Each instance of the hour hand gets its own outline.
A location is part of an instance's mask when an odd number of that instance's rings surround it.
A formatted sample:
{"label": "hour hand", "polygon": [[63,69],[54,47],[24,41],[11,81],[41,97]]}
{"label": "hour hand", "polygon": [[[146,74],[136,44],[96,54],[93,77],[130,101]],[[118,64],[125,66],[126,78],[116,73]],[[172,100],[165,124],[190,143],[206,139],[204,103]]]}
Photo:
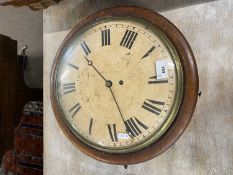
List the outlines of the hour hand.
{"label": "hour hand", "polygon": [[98,69],[94,66],[93,61],[89,59],[85,56],[84,57],[87,62],[89,66],[93,67],[93,68],[101,77],[105,82],[107,82],[106,78],[102,75]]}
{"label": "hour hand", "polygon": [[85,56],[84,57],[87,62],[89,66],[92,66],[93,64],[94,63]]}

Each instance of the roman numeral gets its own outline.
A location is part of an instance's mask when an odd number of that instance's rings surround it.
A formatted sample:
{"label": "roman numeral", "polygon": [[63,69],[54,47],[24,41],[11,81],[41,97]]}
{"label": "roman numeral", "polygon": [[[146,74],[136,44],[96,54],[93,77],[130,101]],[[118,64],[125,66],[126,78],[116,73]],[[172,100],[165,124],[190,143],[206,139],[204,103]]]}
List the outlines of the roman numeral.
{"label": "roman numeral", "polygon": [[138,33],[135,32],[130,30],[126,30],[126,31],[121,41],[120,45],[129,49],[131,49],[131,48],[133,45],[137,37]]}
{"label": "roman numeral", "polygon": [[164,83],[168,83],[168,79],[157,79],[157,76],[152,76],[154,77],[150,77],[148,83],[149,84],[153,84]]}
{"label": "roman numeral", "polygon": [[63,87],[64,95],[68,94],[75,91],[75,83],[66,83],[62,85],[64,86]]}
{"label": "roman numeral", "polygon": [[116,129],[116,124],[108,124],[107,127],[108,125],[108,129],[110,137],[113,142],[117,142],[118,141]]}
{"label": "roman numeral", "polygon": [[165,103],[163,102],[153,100],[145,99],[147,100],[143,103],[142,108],[146,109],[148,111],[153,113],[157,115],[159,115],[162,110],[159,108],[158,107],[158,106],[163,107]]}
{"label": "roman numeral", "polygon": [[81,107],[79,103],[78,103],[72,107],[69,111],[69,113],[70,113],[72,118],[75,116],[80,109]]}
{"label": "roman numeral", "polygon": [[84,40],[81,44],[81,48],[82,48],[86,55],[90,54],[91,52],[85,41]]}
{"label": "roman numeral", "polygon": [[131,118],[125,121],[124,123],[125,123],[128,134],[132,137],[135,137],[142,133],[142,130],[140,129],[144,129],[145,130],[149,128],[135,117],[131,117]]}
{"label": "roman numeral", "polygon": [[70,63],[68,63],[66,64],[73,68],[77,70],[80,69],[78,67]]}
{"label": "roman numeral", "polygon": [[89,128],[89,135],[91,135],[93,122],[93,118],[90,119]]}
{"label": "roman numeral", "polygon": [[143,59],[150,55],[154,50],[155,48],[155,46],[152,46],[147,52],[141,59]]}
{"label": "roman numeral", "polygon": [[102,30],[101,32],[102,36],[101,34],[102,38],[102,46],[105,46],[110,45],[110,29],[105,29],[107,30]]}

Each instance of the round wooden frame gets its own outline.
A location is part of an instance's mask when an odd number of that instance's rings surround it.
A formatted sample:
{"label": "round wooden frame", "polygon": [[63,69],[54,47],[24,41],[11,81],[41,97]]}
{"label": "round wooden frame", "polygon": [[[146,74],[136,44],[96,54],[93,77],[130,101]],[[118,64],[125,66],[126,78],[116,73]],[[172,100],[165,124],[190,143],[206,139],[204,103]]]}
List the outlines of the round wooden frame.
{"label": "round wooden frame", "polygon": [[[193,53],[192,52],[188,43],[182,34],[171,22],[154,11],[137,7],[112,7],[114,8],[105,9],[94,14],[86,18],[73,28],[61,45],[54,60],[50,77],[50,97],[54,113],[58,123],[64,133],[79,150],[91,157],[104,162],[113,164],[126,165],[143,162],[151,159],[166,151],[170,146],[174,144],[184,131],[188,125],[191,119],[196,105],[198,94],[198,88],[199,84],[197,68]],[[57,65],[63,51],[71,39],[75,34],[86,26],[101,18],[105,17],[105,16],[122,17],[130,16],[145,20],[146,21],[160,29],[165,34],[175,47],[180,58],[184,76],[183,93],[183,97],[176,118],[168,129],[161,138],[145,148],[135,152],[127,153],[108,153],[97,150],[87,145],[78,139],[66,125],[63,120],[56,102],[55,91],[55,84],[54,79]]]}

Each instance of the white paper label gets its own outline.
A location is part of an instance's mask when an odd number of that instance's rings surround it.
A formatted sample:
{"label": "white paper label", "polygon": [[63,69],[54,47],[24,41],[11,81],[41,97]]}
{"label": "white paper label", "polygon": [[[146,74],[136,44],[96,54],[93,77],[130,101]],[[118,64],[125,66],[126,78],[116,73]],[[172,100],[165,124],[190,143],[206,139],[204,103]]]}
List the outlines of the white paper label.
{"label": "white paper label", "polygon": [[128,139],[129,137],[130,136],[126,133],[117,133],[118,140],[119,139]]}
{"label": "white paper label", "polygon": [[157,79],[167,79],[168,78],[167,73],[167,62],[164,60],[159,60],[155,62],[156,67],[156,71]]}

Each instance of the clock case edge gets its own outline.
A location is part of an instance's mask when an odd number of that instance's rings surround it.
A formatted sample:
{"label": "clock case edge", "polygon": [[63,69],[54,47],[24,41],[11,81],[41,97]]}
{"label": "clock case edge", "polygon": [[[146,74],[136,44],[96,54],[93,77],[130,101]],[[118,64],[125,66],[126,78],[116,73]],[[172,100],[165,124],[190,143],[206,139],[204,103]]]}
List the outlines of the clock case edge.
{"label": "clock case edge", "polygon": [[[199,81],[197,68],[194,56],[190,47],[184,36],[182,34],[177,27],[164,17],[155,12],[154,11],[138,7],[115,7],[102,10],[84,19],[76,25],[63,41],[55,57],[50,77],[50,97],[53,110],[58,123],[63,132],[70,141],[80,150],[91,157],[104,162],[112,164],[127,165],[139,163],[152,159],[165,151],[177,141],[188,125],[192,117],[196,104],[198,96]],[[183,76],[184,80],[183,85],[183,97],[176,118],[168,129],[159,140],[156,141],[147,147],[135,152],[127,153],[107,153],[93,148],[80,141],[67,126],[62,119],[58,106],[56,104],[55,90],[56,86],[54,80],[56,70],[56,66],[62,54],[62,52],[72,38],[79,30],[101,18],[108,17],[106,16],[121,17],[129,16],[138,18],[146,21],[155,26],[162,31],[173,44],[180,58],[183,71]]]}

